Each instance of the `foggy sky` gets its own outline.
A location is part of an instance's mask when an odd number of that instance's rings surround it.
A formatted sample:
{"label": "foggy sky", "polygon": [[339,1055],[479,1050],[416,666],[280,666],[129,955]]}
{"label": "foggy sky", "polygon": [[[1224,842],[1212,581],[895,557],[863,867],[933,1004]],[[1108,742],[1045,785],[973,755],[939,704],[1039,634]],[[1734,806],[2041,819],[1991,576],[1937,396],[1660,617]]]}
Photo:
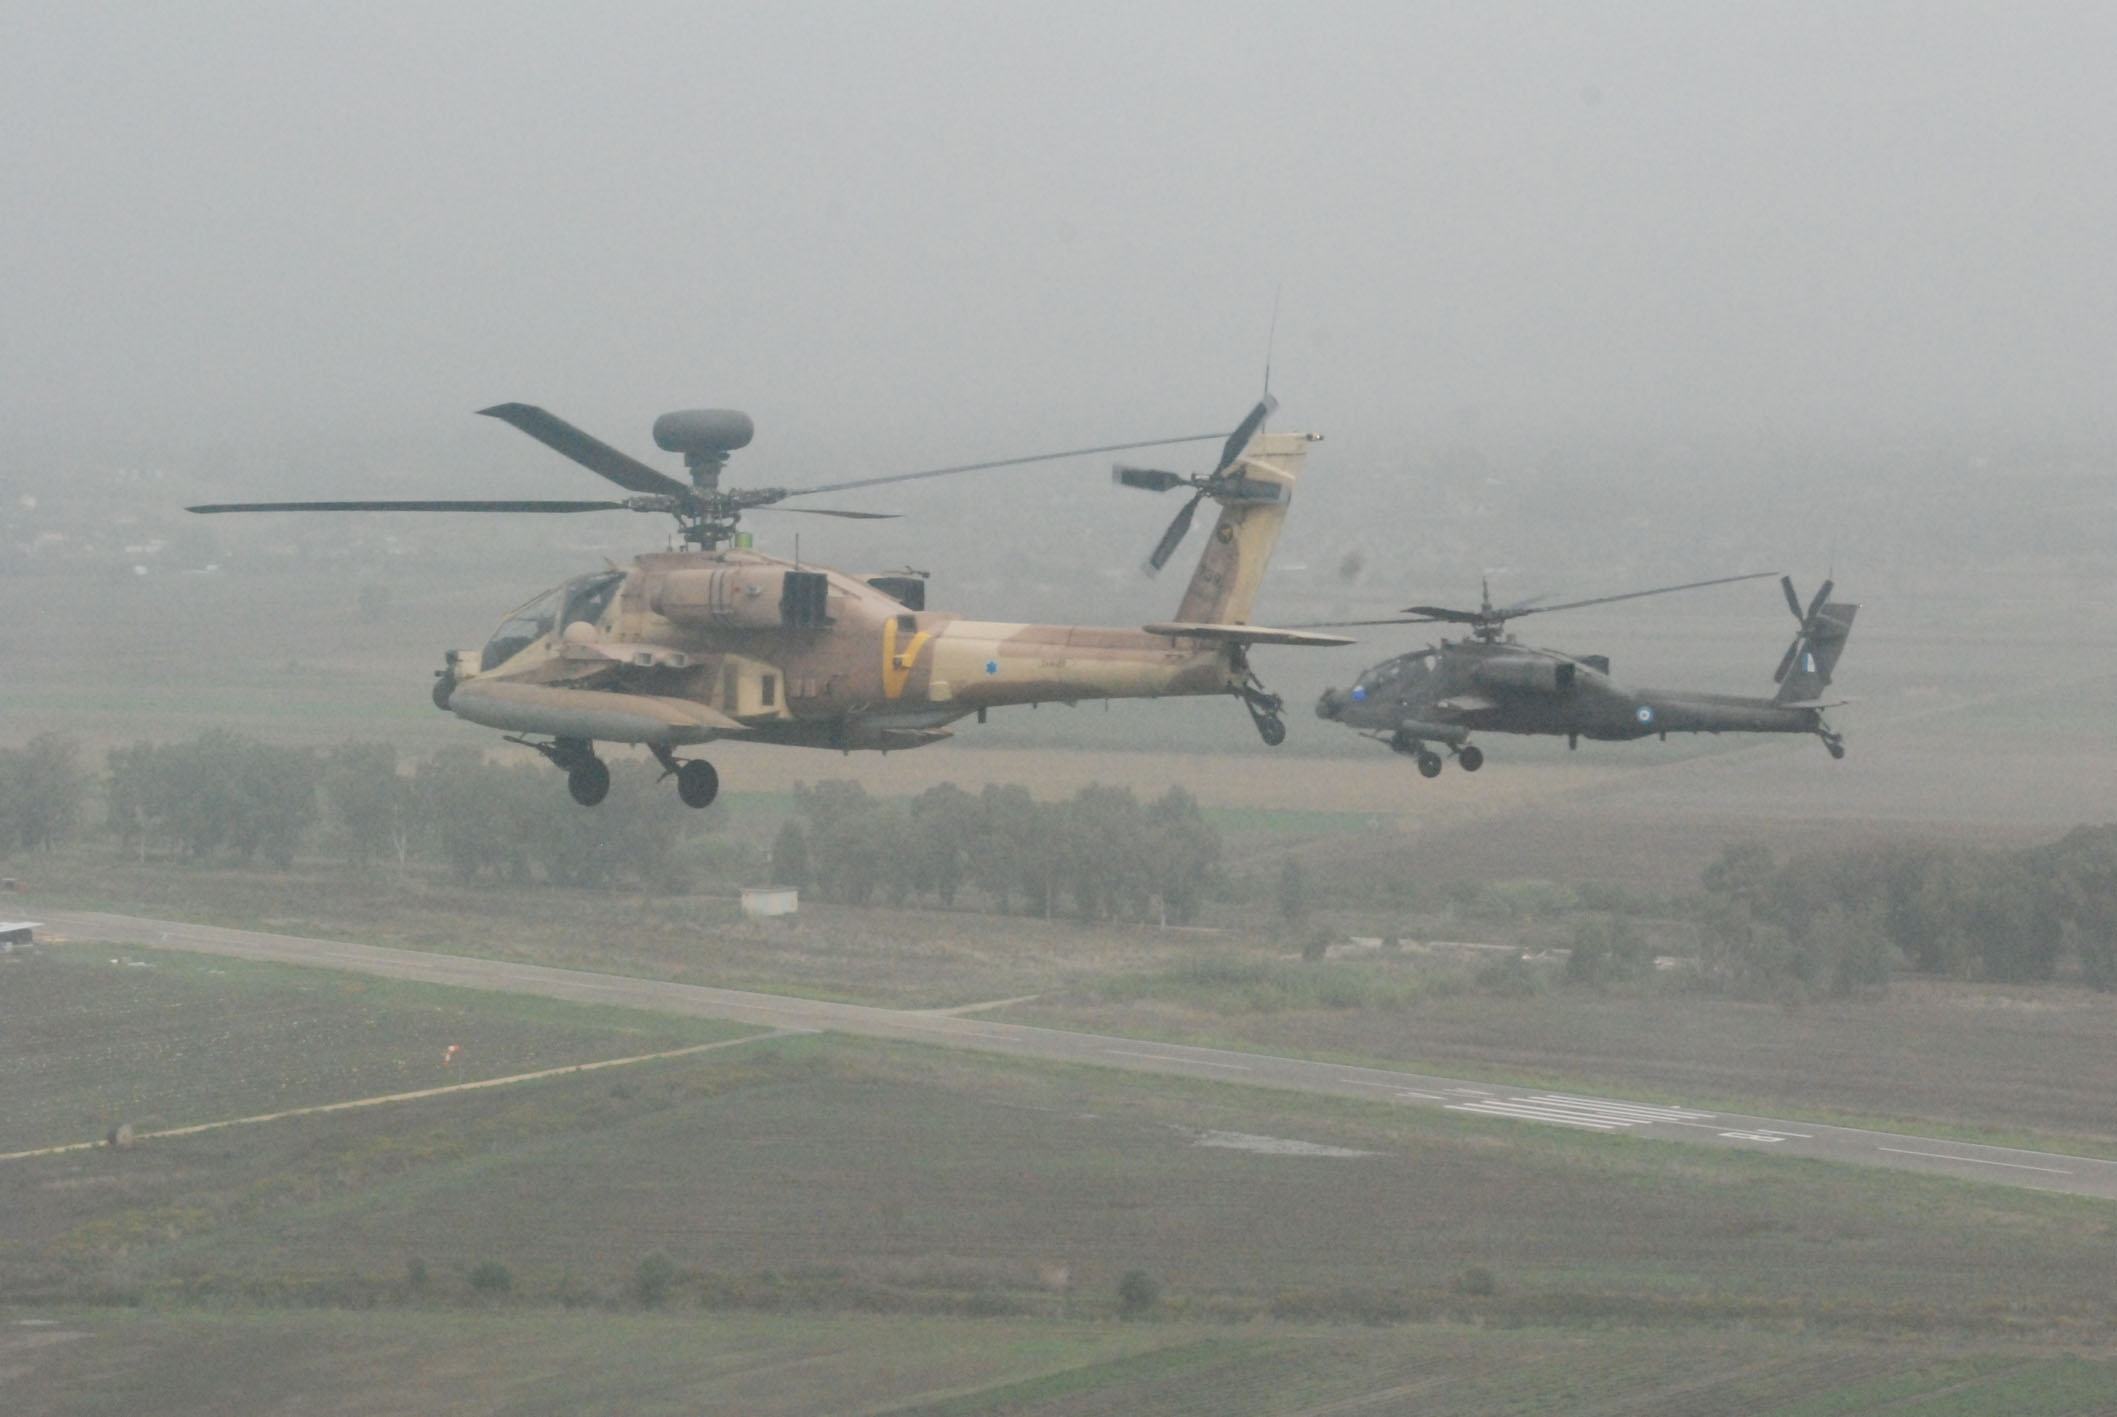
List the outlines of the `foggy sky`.
{"label": "foggy sky", "polygon": [[642,454],[657,411],[705,403],[747,408],[761,429],[747,480],[817,480],[1045,446],[1229,426],[1258,389],[1275,291],[1282,292],[1273,381],[1292,421],[1370,451],[1435,425],[1675,430],[2087,426],[2103,422],[2117,353],[2116,8],[1927,5],[1126,5],[0,5],[0,429],[10,439],[143,445],[400,428],[541,458],[467,413],[506,398],[543,403]]}

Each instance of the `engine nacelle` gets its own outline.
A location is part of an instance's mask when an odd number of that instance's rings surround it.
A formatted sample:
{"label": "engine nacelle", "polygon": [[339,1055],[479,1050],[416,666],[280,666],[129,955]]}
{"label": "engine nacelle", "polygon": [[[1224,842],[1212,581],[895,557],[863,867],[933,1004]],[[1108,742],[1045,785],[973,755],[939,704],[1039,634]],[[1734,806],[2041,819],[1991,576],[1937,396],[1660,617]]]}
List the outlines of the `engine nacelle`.
{"label": "engine nacelle", "polygon": [[679,623],[732,628],[778,629],[782,621],[781,603],[785,574],[779,567],[747,566],[722,569],[672,570],[649,584],[648,604],[654,612]]}
{"label": "engine nacelle", "polygon": [[1472,679],[1483,687],[1548,694],[1557,694],[1572,689],[1577,667],[1572,662],[1527,655],[1513,655],[1484,659],[1472,671]]}

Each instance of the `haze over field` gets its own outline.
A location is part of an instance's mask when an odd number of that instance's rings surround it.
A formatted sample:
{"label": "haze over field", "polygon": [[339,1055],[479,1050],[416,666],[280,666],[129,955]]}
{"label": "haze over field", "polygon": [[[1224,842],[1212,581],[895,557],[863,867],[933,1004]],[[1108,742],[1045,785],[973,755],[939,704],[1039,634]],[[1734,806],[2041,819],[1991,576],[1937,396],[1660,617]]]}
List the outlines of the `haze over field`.
{"label": "haze over field", "polygon": [[[61,924],[0,961],[0,1072],[20,1081],[0,1198],[0,1364],[25,1410],[686,1405],[702,1410],[1321,1411],[1439,1397],[1451,1410],[2105,1410],[2117,1367],[2107,1208],[2077,1176],[2110,1164],[2117,925],[2109,787],[2117,779],[2116,6],[1183,3],[73,4],[0,3],[0,824],[10,913]],[[544,587],[670,542],[666,516],[187,515],[187,504],[316,499],[605,499],[616,489],[475,409],[531,402],[674,474],[648,430],[664,410],[732,406],[757,421],[727,485],[795,487],[1235,425],[1270,358],[1276,429],[1319,433],[1254,616],[1278,626],[1379,617],[1410,603],[1565,601],[1769,569],[1862,606],[1832,691],[1845,761],[1804,738],[1581,743],[1479,734],[1489,766],[1432,779],[1309,706],[1436,628],[1363,630],[1352,648],[1255,650],[1291,735],[1269,750],[1229,696],[998,712],[919,754],[715,745],[722,797],[690,812],[640,750],[613,744],[614,796],[591,813],[529,749],[433,707],[433,672]],[[1139,566],[1181,500],[1111,486],[1107,455],[815,499],[901,521],[748,516],[761,550],[856,573],[930,570],[930,608],[985,619],[1137,625],[1172,618],[1203,532],[1151,583]],[[1605,656],[1626,686],[1762,694],[1795,626],[1776,583],[1762,579],[1522,622],[1524,642]],[[875,1036],[751,1037],[669,1013],[673,982],[904,1010]],[[521,965],[594,972],[597,1006],[352,975],[337,942],[383,944],[459,983]],[[1094,1066],[954,1053],[905,1040],[1011,1025],[1094,1034]],[[1274,1094],[1237,1050],[1396,1071],[1371,1097]],[[1842,1122],[1911,1169],[2001,1167],[1995,1186],[1806,1159],[1781,1143]],[[165,949],[196,932],[313,939],[299,966]],[[798,919],[743,922],[737,890],[798,882]],[[1633,1124],[1653,1112],[1716,1140],[1684,1154]],[[1189,475],[1211,465],[1204,442],[1125,456]]]}
{"label": "haze over field", "polygon": [[[1811,588],[1828,568],[1865,608],[1840,684],[1861,701],[1846,730],[2023,685],[2028,747],[2103,736],[2117,570],[2108,374],[2117,364],[2116,188],[2103,179],[2117,102],[2099,73],[2117,18],[2083,7],[1976,13],[1905,4],[1692,10],[1663,7],[629,7],[617,15],[476,5],[321,11],[210,3],[175,9],[9,7],[0,23],[0,563],[38,609],[5,632],[44,692],[16,698],[4,727],[115,733],[81,710],[202,674],[267,710],[319,664],[414,712],[442,648],[479,642],[508,605],[588,564],[663,544],[658,518],[185,517],[185,502],[319,496],[601,496],[602,483],[472,410],[506,398],[539,402],[643,457],[655,413],[698,403],[745,407],[761,430],[729,481],[790,484],[1231,424],[1257,390],[1274,311],[1279,424],[1323,431],[1258,613],[1279,622],[1378,613],[1415,599],[1563,597],[1782,566]],[[1168,614],[1193,547],[1159,585],[1137,571],[1172,503],[1113,488],[1093,460],[849,494],[846,504],[909,514],[886,524],[753,516],[764,547],[845,566],[931,568],[935,606],[989,616],[1134,624]],[[1630,681],[1755,692],[1789,632],[1775,589],[1763,583],[1533,622],[1532,639],[1611,654]],[[1253,750],[1246,727],[1219,703],[997,720],[993,739]],[[1353,651],[1272,655],[1266,674],[1294,705],[1417,639],[1381,631]],[[1297,722],[1293,750],[1375,751],[1335,729]]]}
{"label": "haze over field", "polygon": [[659,410],[708,401],[752,410],[762,432],[745,470],[784,482],[848,462],[887,470],[1017,447],[1227,426],[1256,388],[1275,289],[1284,288],[1275,366],[1290,416],[1343,442],[1333,462],[1359,467],[1444,435],[1911,434],[2107,432],[2107,374],[2117,362],[2116,188],[2106,181],[2117,102],[2105,80],[2117,17],[2091,6],[1950,10],[1912,4],[1697,9],[1653,6],[630,6],[616,13],[514,7],[10,6],[0,17],[1,423],[20,450],[174,460],[269,443],[293,486],[342,468],[329,445],[359,438],[384,462],[447,452],[568,484],[568,471],[463,414],[504,397],[546,402],[635,443]]}

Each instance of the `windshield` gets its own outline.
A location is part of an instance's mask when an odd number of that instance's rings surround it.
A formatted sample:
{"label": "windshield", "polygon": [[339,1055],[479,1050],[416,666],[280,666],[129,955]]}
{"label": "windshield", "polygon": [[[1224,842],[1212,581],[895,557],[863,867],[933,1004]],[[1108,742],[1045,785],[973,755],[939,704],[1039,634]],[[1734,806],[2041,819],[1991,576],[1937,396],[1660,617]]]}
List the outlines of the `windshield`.
{"label": "windshield", "polygon": [[1355,701],[1362,701],[1374,695],[1402,691],[1421,681],[1430,672],[1431,660],[1426,652],[1397,657],[1376,666],[1363,675],[1351,695]]}
{"label": "windshield", "polygon": [[550,633],[555,626],[562,599],[568,587],[559,587],[544,593],[511,613],[490,638],[481,655],[481,670],[490,670],[506,662],[532,643]]}

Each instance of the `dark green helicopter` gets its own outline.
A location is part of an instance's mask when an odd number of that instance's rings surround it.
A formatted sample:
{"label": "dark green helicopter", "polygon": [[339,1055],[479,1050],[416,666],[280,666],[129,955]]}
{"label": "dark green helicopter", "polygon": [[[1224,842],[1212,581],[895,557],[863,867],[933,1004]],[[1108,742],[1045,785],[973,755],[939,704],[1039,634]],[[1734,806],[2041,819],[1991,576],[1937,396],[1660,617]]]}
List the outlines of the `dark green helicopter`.
{"label": "dark green helicopter", "polygon": [[1415,759],[1423,776],[1437,777],[1444,763],[1434,744],[1447,749],[1466,771],[1477,771],[1485,756],[1469,739],[1474,731],[1565,736],[1574,748],[1581,737],[1610,742],[1694,732],[1810,733],[1820,738],[1834,760],[1844,757],[1843,739],[1826,724],[1820,698],[1849,635],[1858,605],[1829,601],[1835,582],[1826,580],[1804,610],[1789,576],[1780,583],[1800,627],[1776,670],[1777,693],[1764,698],[1682,691],[1628,690],[1612,681],[1606,655],[1575,655],[1521,644],[1503,629],[1510,619],[1771,576],[1763,572],[1546,606],[1493,607],[1488,588],[1478,611],[1435,606],[1409,606],[1398,618],[1335,625],[1467,624],[1467,637],[1398,656],[1366,670],[1351,689],[1326,689],[1317,705],[1318,716],[1346,724]]}

